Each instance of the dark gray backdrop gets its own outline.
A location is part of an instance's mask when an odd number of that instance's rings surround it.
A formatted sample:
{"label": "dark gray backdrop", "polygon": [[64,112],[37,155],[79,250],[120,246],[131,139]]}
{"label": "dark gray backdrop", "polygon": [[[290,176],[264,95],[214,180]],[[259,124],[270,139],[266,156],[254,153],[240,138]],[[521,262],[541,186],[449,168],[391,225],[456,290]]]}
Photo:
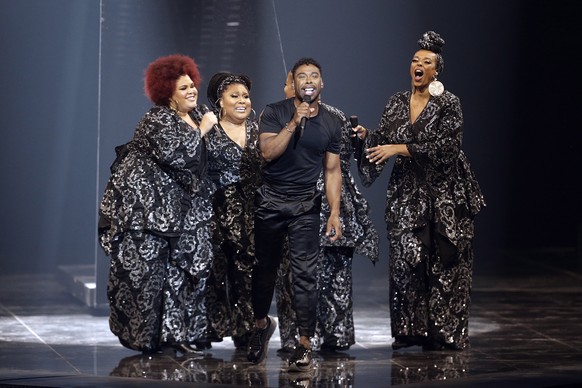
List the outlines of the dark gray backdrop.
{"label": "dark gray backdrop", "polygon": [[[322,63],[325,83],[323,100],[359,117],[362,124],[375,127],[390,94],[409,87],[408,65],[420,35],[431,28],[445,37],[445,70],[440,78],[446,87],[461,98],[465,117],[464,148],[477,174],[489,205],[476,220],[476,273],[502,273],[507,252],[555,249],[573,251],[579,245],[580,223],[580,171],[576,153],[580,146],[578,108],[577,24],[581,16],[575,1],[431,0],[353,1],[321,0],[216,0],[0,0],[0,38],[1,116],[0,164],[3,168],[0,189],[0,273],[51,272],[61,264],[108,264],[96,242],[97,207],[114,155],[113,147],[130,139],[136,123],[150,105],[143,92],[143,71],[149,62],[159,56],[180,52],[195,57],[203,76],[200,93],[205,103],[206,82],[215,71],[227,70],[248,74],[254,81],[251,99],[258,113],[265,104],[282,98],[285,73],[300,56],[313,56]],[[389,170],[383,178],[364,191],[372,206],[373,218],[381,236],[381,260],[376,269],[358,258],[355,263],[356,281],[387,276],[387,249],[384,219],[384,196]]]}

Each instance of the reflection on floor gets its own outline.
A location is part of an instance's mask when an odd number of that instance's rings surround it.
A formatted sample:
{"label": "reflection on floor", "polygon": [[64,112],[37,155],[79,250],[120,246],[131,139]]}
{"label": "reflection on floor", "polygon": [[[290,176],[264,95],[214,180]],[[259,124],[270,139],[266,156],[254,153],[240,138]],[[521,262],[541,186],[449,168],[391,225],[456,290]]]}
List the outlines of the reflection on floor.
{"label": "reflection on floor", "polygon": [[250,365],[242,354],[236,352],[230,339],[216,344],[203,356],[190,358],[172,354],[145,355],[123,348],[108,330],[107,316],[92,314],[85,305],[67,293],[53,275],[24,275],[0,276],[0,387],[71,387],[191,386],[202,387],[254,386],[265,387],[382,387],[405,384],[410,387],[425,386],[515,387],[582,387],[582,265],[574,250],[541,252],[523,256],[515,255],[503,261],[503,268],[485,270],[475,276],[470,328],[472,348],[464,352],[424,352],[418,347],[396,352],[391,349],[386,278],[378,278],[356,283],[354,299],[357,344],[345,353],[317,353],[312,373],[286,373],[286,355],[277,353],[280,344],[277,331],[271,342],[267,360],[263,366]]}

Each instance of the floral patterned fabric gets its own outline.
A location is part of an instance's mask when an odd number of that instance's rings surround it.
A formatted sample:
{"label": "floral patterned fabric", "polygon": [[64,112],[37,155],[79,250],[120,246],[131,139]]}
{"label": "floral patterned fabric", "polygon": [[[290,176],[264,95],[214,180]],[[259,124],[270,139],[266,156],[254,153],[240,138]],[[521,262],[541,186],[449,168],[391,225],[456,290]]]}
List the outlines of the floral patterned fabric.
{"label": "floral patterned fabric", "polygon": [[[366,142],[366,147],[385,144],[406,144],[412,157],[396,156],[387,191],[385,215],[390,242],[390,280],[391,326],[393,336],[421,336],[451,348],[462,349],[468,347],[468,323],[473,257],[472,243],[474,218],[485,204],[478,182],[461,147],[463,128],[463,118],[459,98],[447,91],[439,97],[432,97],[415,122],[410,123],[409,112],[410,91],[404,91],[391,97],[382,115],[378,129],[369,133]],[[374,182],[386,164],[376,165],[361,157],[360,168],[366,186]]]}
{"label": "floral patterned fabric", "polygon": [[[137,350],[148,351],[156,350],[165,345],[191,342],[191,327],[195,309],[194,289],[203,266],[182,253],[189,240],[193,248],[197,239],[203,241],[204,235],[196,235],[197,225],[209,218],[190,209],[201,199],[199,181],[205,170],[205,149],[199,131],[192,128],[169,108],[156,106],[150,109],[140,121],[130,142],[116,149],[117,155],[99,207],[99,242],[111,261],[107,292],[111,311],[110,328],[124,346]],[[191,239],[183,238],[185,232]]]}
{"label": "floral patterned fabric", "polygon": [[208,286],[206,303],[212,332],[210,339],[219,340],[226,336],[232,336],[237,347],[245,346],[248,338],[254,327],[254,319],[251,301],[251,278],[252,268],[255,263],[254,240],[254,200],[255,192],[262,182],[261,166],[262,162],[258,147],[258,126],[255,120],[246,120],[246,143],[244,149],[231,140],[221,127],[208,133],[207,138],[208,162],[208,175],[205,184],[212,188],[211,202],[213,226],[212,241],[214,256]]}

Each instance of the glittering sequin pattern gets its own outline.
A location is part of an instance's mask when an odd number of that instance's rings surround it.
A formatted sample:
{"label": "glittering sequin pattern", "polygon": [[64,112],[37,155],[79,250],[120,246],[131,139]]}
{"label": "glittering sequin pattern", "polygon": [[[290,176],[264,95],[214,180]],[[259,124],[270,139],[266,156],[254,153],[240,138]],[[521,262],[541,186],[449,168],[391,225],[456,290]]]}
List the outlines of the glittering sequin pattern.
{"label": "glittering sequin pattern", "polygon": [[[130,142],[116,148],[117,154],[99,207],[99,242],[111,259],[107,291],[111,311],[109,321],[111,330],[127,348],[144,351],[158,350],[161,346],[191,341],[191,328],[195,311],[193,295],[198,284],[193,281],[207,269],[183,255],[180,246],[186,246],[185,231],[188,236],[195,237],[196,223],[205,222],[208,217],[204,212],[191,213],[194,202],[205,200],[200,194],[200,179],[205,169],[205,152],[200,132],[192,128],[173,111],[164,107],[154,107],[147,112],[139,123]],[[192,242],[190,246],[204,250]]]}
{"label": "glittering sequin pattern", "polygon": [[[421,336],[447,348],[460,349],[468,347],[468,322],[473,259],[473,219],[485,204],[480,188],[466,156],[461,149],[463,118],[459,99],[447,90],[439,97],[432,97],[416,121],[411,123],[409,117],[409,104],[411,92],[405,91],[391,97],[382,115],[378,130],[370,132],[366,140],[366,147],[387,144],[406,144],[412,157],[396,156],[387,191],[385,216],[390,242],[390,292],[392,336]],[[365,185],[372,184],[387,164],[376,165],[361,157],[359,166]]]}

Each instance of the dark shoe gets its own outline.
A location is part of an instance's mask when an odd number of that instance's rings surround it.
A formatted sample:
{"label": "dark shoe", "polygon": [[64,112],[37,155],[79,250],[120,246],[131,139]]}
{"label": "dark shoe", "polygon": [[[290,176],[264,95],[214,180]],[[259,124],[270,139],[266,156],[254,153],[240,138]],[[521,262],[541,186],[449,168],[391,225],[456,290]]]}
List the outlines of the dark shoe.
{"label": "dark shoe", "polygon": [[427,339],[422,346],[424,352],[425,351],[439,351],[450,350],[457,351],[462,350],[457,345],[453,344],[448,344],[435,339]]}
{"label": "dark shoe", "polygon": [[160,352],[168,355],[175,356],[177,352],[181,353],[186,356],[200,356],[205,354],[200,351],[195,349],[187,344],[166,344],[161,346],[162,347]]}
{"label": "dark shoe", "polygon": [[196,349],[201,351],[202,350],[211,349],[212,347],[211,341],[209,340],[197,340],[193,342],[193,344]]}
{"label": "dark shoe", "polygon": [[271,317],[267,316],[267,324],[266,328],[262,329],[256,328],[253,333],[249,342],[247,357],[248,361],[249,361],[255,364],[261,363],[265,358],[268,351],[268,343],[277,326],[276,322]]}
{"label": "dark shoe", "polygon": [[145,355],[152,355],[164,353],[165,350],[164,347],[163,347],[156,349],[152,349],[142,350],[142,354]]}
{"label": "dark shoe", "polygon": [[323,343],[320,348],[322,352],[337,352],[346,351],[350,349],[349,345],[344,346],[334,345],[333,344]]}
{"label": "dark shoe", "polygon": [[392,344],[392,349],[397,350],[403,348],[414,346],[425,346],[425,338],[420,336],[396,336],[394,341]]}
{"label": "dark shoe", "polygon": [[437,351],[442,350],[444,349],[444,345],[438,341],[430,339],[429,339],[422,345],[423,351]]}
{"label": "dark shoe", "polygon": [[309,370],[311,365],[312,359],[312,353],[311,349],[307,349],[300,343],[295,350],[293,354],[289,360],[289,366],[288,371],[293,372],[300,372]]}
{"label": "dark shoe", "polygon": [[192,356],[196,355],[196,356],[205,354],[203,352],[196,349],[195,349],[188,344],[182,343],[184,344],[178,344],[168,345],[167,347],[172,349],[183,354],[184,355]]}

